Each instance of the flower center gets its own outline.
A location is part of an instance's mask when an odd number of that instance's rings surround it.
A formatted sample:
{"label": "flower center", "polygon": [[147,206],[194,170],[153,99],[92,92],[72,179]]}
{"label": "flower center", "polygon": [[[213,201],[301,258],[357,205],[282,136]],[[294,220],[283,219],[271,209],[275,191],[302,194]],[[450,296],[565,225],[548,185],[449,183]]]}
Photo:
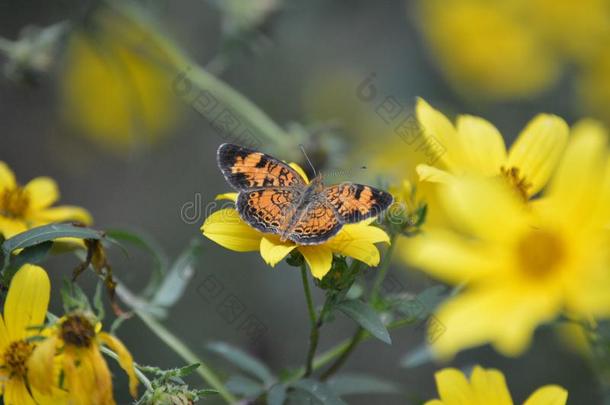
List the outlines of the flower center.
{"label": "flower center", "polygon": [[22,217],[28,209],[30,200],[28,193],[24,188],[18,186],[12,189],[5,189],[0,195],[0,215],[13,218],[18,217]]}
{"label": "flower center", "polygon": [[33,350],[33,345],[30,343],[23,340],[19,340],[11,343],[5,351],[3,356],[4,366],[8,371],[11,377],[16,376],[25,377],[27,373],[27,362]]}
{"label": "flower center", "polygon": [[518,193],[524,201],[527,201],[529,195],[528,191],[533,185],[532,183],[528,182],[524,176],[520,176],[520,171],[518,167],[514,167],[507,168],[503,166],[499,169],[502,175],[508,182]]}
{"label": "flower center", "polygon": [[542,278],[552,273],[564,257],[565,252],[563,243],[556,234],[545,230],[534,229],[525,235],[520,241],[518,245],[518,256],[521,269],[530,276],[537,278]]}
{"label": "flower center", "polygon": [[89,347],[96,333],[92,324],[84,315],[73,315],[66,317],[68,318],[61,323],[61,337],[64,342],[79,347]]}

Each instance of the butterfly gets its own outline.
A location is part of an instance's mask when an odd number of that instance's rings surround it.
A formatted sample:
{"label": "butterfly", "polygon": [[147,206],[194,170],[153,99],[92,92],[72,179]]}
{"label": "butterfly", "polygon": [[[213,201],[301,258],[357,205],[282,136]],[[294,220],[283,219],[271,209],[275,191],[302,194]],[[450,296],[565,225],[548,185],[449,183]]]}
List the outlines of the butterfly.
{"label": "butterfly", "polygon": [[323,243],[338,233],[344,225],[358,222],[379,215],[393,203],[393,197],[389,193],[369,186],[347,182],[327,187],[322,183],[322,176],[317,176],[309,183],[291,166],[267,154],[229,143],[225,143],[218,148],[217,155],[218,166],[229,184],[239,192],[236,204],[237,210],[241,218],[252,227],[262,232],[279,235],[281,241],[289,240],[301,245],[314,245]]}

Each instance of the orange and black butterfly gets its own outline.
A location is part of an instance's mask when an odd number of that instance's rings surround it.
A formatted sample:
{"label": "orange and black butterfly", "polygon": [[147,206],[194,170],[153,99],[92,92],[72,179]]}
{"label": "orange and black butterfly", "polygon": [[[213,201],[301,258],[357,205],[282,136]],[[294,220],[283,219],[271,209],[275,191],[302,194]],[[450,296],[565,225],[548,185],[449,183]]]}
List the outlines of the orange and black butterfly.
{"label": "orange and black butterfly", "polygon": [[218,148],[217,157],[218,165],[228,183],[239,192],[236,205],[240,216],[248,224],[260,231],[279,235],[282,241],[289,240],[302,245],[311,245],[320,244],[337,234],[344,224],[356,223],[368,218],[379,215],[393,203],[393,197],[389,193],[369,186],[347,182],[327,187],[323,185],[321,176],[317,176],[308,184],[299,173],[287,164],[269,155],[233,144],[223,144]]}

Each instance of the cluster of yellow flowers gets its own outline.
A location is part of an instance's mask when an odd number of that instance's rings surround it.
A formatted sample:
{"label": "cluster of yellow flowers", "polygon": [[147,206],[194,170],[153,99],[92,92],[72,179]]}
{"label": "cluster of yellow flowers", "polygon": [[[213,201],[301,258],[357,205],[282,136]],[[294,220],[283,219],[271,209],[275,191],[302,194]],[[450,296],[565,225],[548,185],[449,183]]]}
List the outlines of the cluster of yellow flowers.
{"label": "cluster of yellow flowers", "polygon": [[417,21],[432,53],[440,63],[442,71],[456,89],[466,95],[475,95],[497,99],[523,98],[537,94],[555,84],[568,66],[576,65],[579,77],[577,81],[582,102],[591,113],[607,117],[606,108],[610,95],[608,76],[609,61],[607,49],[610,39],[610,8],[606,0],[587,0],[576,2],[565,0],[552,1],[546,0],[458,0],[447,2],[440,0],[422,0],[417,3]]}
{"label": "cluster of yellow flowers", "polygon": [[403,255],[407,261],[445,282],[463,286],[460,292],[441,306],[437,315],[447,330],[432,346],[441,357],[450,357],[460,350],[489,342],[506,355],[518,355],[528,346],[535,328],[564,314],[573,318],[585,320],[610,315],[610,258],[607,251],[610,214],[610,161],[607,149],[607,134],[602,126],[591,120],[580,121],[571,131],[563,120],[555,116],[541,115],[533,119],[507,153],[501,135],[490,123],[480,118],[468,116],[458,117],[456,127],[442,114],[420,99],[416,111],[424,137],[433,136],[447,144],[447,152],[435,167],[420,165],[417,169],[421,181],[434,183],[438,207],[444,211],[444,220],[430,225],[422,235],[409,241]]}
{"label": "cluster of yellow flowers", "polygon": [[[0,318],[0,389],[6,405],[67,404],[114,404],[111,376],[107,365],[100,352],[103,344],[118,354],[120,364],[129,376],[131,393],[134,397],[137,392],[137,382],[132,358],[125,346],[116,338],[101,330],[101,324],[92,313],[78,311],[67,314],[52,324],[45,324],[50,296],[50,282],[45,270],[37,266],[26,264],[18,270],[11,282],[4,307],[4,314]],[[47,177],[39,177],[30,181],[24,187],[19,185],[13,173],[5,163],[0,161],[0,234],[7,239],[28,229],[53,222],[72,221],[88,224],[92,222],[91,216],[85,209],[74,206],[52,206],[60,196],[55,181]]]}
{"label": "cluster of yellow flowers", "polygon": [[138,381],[136,377],[132,356],[120,341],[108,333],[101,331],[101,325],[92,314],[84,312],[68,313],[51,325],[45,325],[50,295],[50,282],[46,271],[40,267],[26,264],[15,275],[10,285],[0,324],[0,389],[6,405],[38,405],[50,404],[109,405],[114,404],[111,375],[100,350],[102,346],[107,346],[119,356],[119,363],[129,376],[131,395],[136,397]]}

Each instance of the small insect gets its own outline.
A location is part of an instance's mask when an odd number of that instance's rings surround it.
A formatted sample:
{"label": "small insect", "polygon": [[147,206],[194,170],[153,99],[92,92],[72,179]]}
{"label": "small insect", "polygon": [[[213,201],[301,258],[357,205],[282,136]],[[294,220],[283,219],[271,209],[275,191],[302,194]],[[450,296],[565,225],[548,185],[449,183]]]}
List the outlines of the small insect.
{"label": "small insect", "polygon": [[236,205],[241,218],[251,226],[260,231],[279,235],[282,241],[289,240],[301,245],[314,245],[323,243],[338,233],[344,224],[356,223],[368,218],[379,215],[393,203],[393,197],[388,193],[369,186],[345,182],[337,185],[325,187],[320,176],[316,176],[309,184],[289,165],[269,155],[233,144],[224,143],[220,146],[217,152],[218,165],[228,183],[239,192]]}

